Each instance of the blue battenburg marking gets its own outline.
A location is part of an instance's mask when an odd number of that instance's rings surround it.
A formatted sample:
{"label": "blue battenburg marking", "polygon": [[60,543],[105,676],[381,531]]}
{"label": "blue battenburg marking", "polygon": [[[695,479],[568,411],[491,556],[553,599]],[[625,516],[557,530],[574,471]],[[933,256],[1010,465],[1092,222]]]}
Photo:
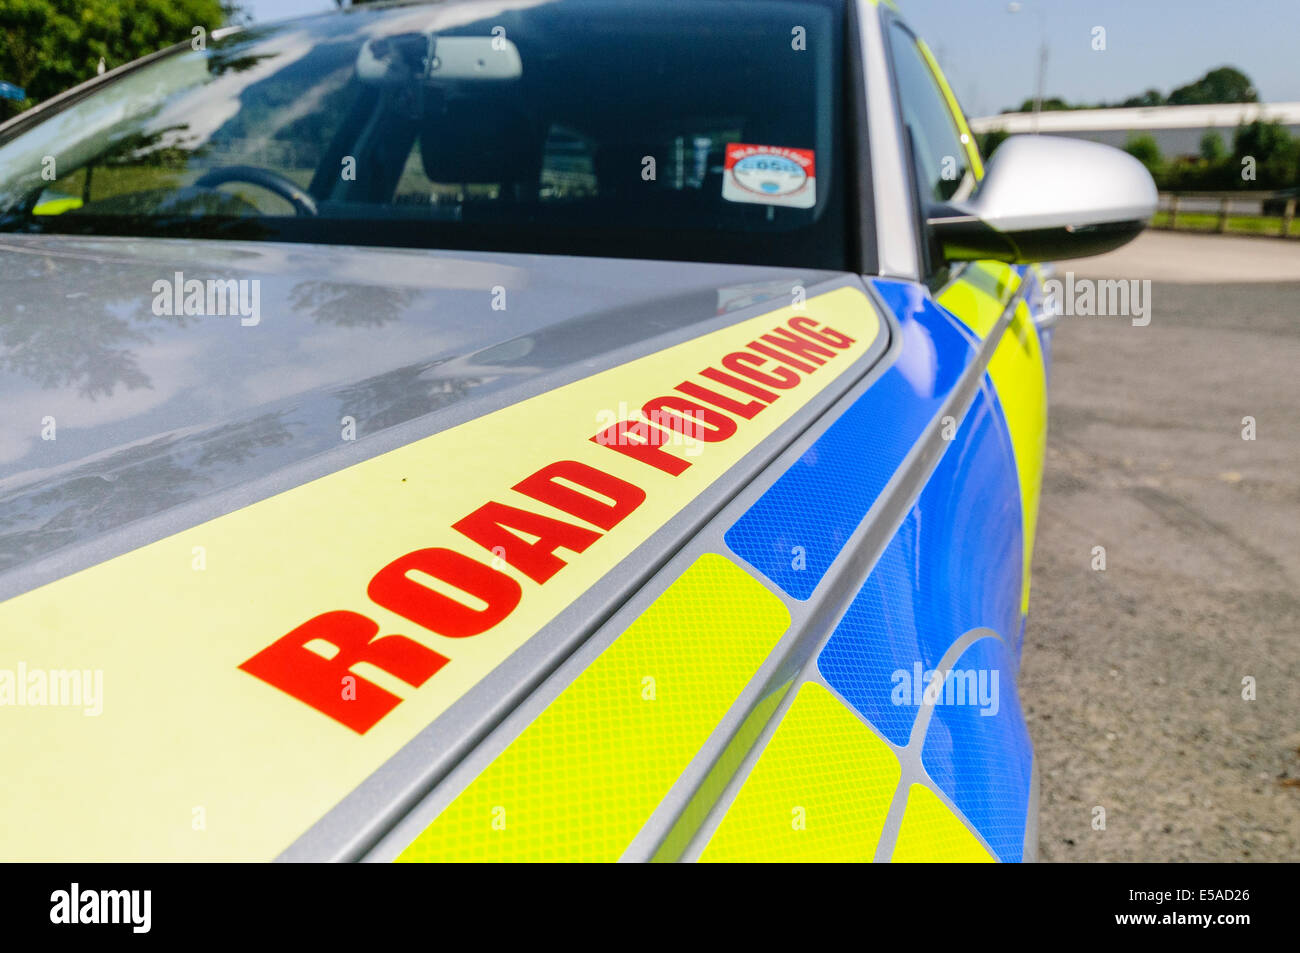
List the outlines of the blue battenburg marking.
{"label": "blue battenburg marking", "polygon": [[[1016,655],[1024,628],[1019,609],[1023,546],[1018,482],[1008,428],[992,384],[986,374],[969,410],[917,500],[818,657],[817,666],[828,683],[892,743],[906,746],[919,709],[912,680],[936,667],[955,640],[973,628],[990,628],[1007,640],[984,637],[968,648],[953,669],[972,672],[960,684],[975,687],[974,697],[936,706],[921,752],[926,770],[1002,860],[1019,860],[1022,852],[1032,752],[1015,688]],[[793,598],[809,598],[902,461],[940,409],[975,354],[976,340],[915,285],[881,280],[873,283],[900,322],[902,347],[897,360],[725,534],[727,545]]]}
{"label": "blue battenburg marking", "polygon": [[1022,538],[1017,477],[1007,428],[986,377],[967,415],[915,503],[818,657],[817,665],[825,680],[892,743],[906,746],[916,716],[925,674],[936,667],[954,640],[973,628],[989,628],[1012,640],[1019,634]]}
{"label": "blue battenburg marking", "polygon": [[902,348],[897,360],[724,535],[729,548],[793,598],[808,599],[836,557],[950,393],[976,352],[972,340],[918,285],[880,279],[872,283],[899,320]]}
{"label": "blue battenburg marking", "polygon": [[1032,748],[1015,687],[1015,666],[1006,645],[991,636],[972,643],[954,666],[954,671],[983,677],[986,692],[993,688],[992,674],[997,672],[996,714],[983,714],[991,707],[978,697],[974,704],[936,704],[924,741],[922,760],[926,772],[984,838],[998,858],[1005,862],[1021,861],[1031,778]]}

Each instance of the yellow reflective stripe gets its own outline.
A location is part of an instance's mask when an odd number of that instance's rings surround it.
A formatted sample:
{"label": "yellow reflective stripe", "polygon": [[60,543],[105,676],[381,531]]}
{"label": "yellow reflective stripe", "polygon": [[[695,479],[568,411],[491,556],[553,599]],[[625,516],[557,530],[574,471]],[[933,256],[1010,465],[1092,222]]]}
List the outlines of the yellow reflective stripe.
{"label": "yellow reflective stripe", "polygon": [[1039,337],[1027,305],[1022,302],[1017,308],[1011,321],[992,357],[988,371],[999,397],[1011,437],[1021,493],[1023,528],[1023,570],[1021,612],[1027,614],[1030,594],[1032,558],[1045,455],[1047,423],[1046,375]]}
{"label": "yellow reflective stripe", "polygon": [[[0,703],[6,672],[17,665],[103,674],[103,710],[93,718],[65,708],[5,706],[0,763],[22,766],[23,783],[0,792],[0,815],[24,820],[0,827],[0,856],[18,859],[257,859],[274,857],[552,619],[600,580],[866,354],[883,326],[861,288],[843,287],[670,347],[438,433],[161,540],[0,604],[0,631],[10,663],[0,663]],[[697,378],[703,370],[803,316],[841,333],[835,354],[722,440],[670,441],[659,448],[688,467],[674,476],[591,438],[611,424],[621,405],[634,412],[687,381],[727,394],[727,385]],[[644,491],[640,504],[578,553],[559,546],[561,569],[540,583],[511,563],[530,541],[494,553],[452,527],[492,502],[576,525],[579,517],[513,489],[551,465],[572,460]],[[365,657],[318,685],[336,710],[376,687],[398,703],[361,732],[240,666],[322,615],[342,620],[364,639],[369,630],[423,660],[409,680]],[[517,586],[518,602],[496,623],[460,638],[433,629],[447,613],[405,617],[372,600],[370,582],[395,565],[408,600],[477,602],[474,595],[448,596],[420,565],[407,572],[402,558],[430,550],[450,553],[482,575]],[[304,641],[297,651],[338,658],[329,640]],[[144,772],[122,770],[125,751]],[[95,791],[96,810],[84,810],[85,791]],[[426,665],[440,655],[447,660],[430,675]],[[749,354],[769,371],[778,363]]]}
{"label": "yellow reflective stripe", "polygon": [[891,749],[821,685],[810,682],[802,685],[796,698],[700,857],[707,862],[774,861],[781,862],[872,861],[902,769]]}
{"label": "yellow reflective stripe", "polygon": [[726,747],[677,819],[652,858],[653,862],[672,862],[680,859],[730,781],[740,769],[744,759],[755,744],[792,685],[793,681],[786,681],[757,703]]}
{"label": "yellow reflective stripe", "polygon": [[906,807],[892,859],[896,863],[935,862],[991,863],[996,862],[959,818],[952,813],[936,794],[923,785],[913,783],[910,788]]}
{"label": "yellow reflective stripe", "polygon": [[976,141],[962,110],[936,59],[925,42],[918,38],[919,47],[938,83],[963,140],[973,172],[977,180],[983,178],[984,168]]}
{"label": "yellow reflective stripe", "polygon": [[83,203],[80,198],[71,197],[53,199],[37,205],[32,210],[32,214],[40,216],[52,216],[61,214],[67,211],[82,207]]}
{"label": "yellow reflective stripe", "polygon": [[[1022,613],[1028,613],[1033,549],[1045,453],[1047,405],[1045,365],[1038,336],[1027,305],[1020,303],[992,356],[988,371],[1000,401],[1009,430],[1015,458],[1022,508],[1023,550]],[[993,262],[974,262],[937,300],[982,338],[988,336],[1021,283],[1018,273],[1011,266]]]}
{"label": "yellow reflective stripe", "polygon": [[623,852],[789,626],[790,616],[783,603],[757,580],[720,555],[707,554],[699,558],[404,850],[398,861],[614,861]]}
{"label": "yellow reflective stripe", "polygon": [[946,287],[938,296],[937,301],[956,316],[981,339],[986,338],[1006,310],[1008,304],[1020,285],[1020,276],[1012,266],[992,261],[980,261],[969,264],[962,273],[960,278]]}

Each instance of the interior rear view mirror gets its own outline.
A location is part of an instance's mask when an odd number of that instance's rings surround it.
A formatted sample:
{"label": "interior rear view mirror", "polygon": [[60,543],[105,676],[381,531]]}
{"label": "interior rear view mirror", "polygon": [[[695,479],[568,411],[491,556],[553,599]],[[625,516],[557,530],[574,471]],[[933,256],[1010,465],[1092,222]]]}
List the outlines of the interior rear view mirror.
{"label": "interior rear view mirror", "polygon": [[505,36],[439,36],[435,34],[409,33],[372,39],[364,43],[357,57],[356,68],[358,77],[366,84],[407,83],[417,79],[428,82],[449,81],[492,81],[517,80],[522,74],[522,63],[518,48]]}

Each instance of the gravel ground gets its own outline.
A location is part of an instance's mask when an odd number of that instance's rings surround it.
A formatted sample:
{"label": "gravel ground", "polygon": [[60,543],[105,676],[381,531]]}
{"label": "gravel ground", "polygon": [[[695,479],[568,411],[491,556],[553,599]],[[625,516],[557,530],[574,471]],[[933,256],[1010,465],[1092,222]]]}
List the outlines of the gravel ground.
{"label": "gravel ground", "polygon": [[[1233,255],[1250,257],[1259,241],[1220,239],[1213,261],[1196,266],[1195,283],[1155,282],[1151,325],[1134,328],[1127,319],[1063,317],[1055,336],[1049,439],[1021,688],[1040,771],[1040,859],[1046,861],[1300,860],[1300,371],[1300,282],[1231,283]],[[1173,247],[1151,234],[1127,261],[1121,252],[1075,272],[1138,278]],[[1243,440],[1243,417],[1256,420],[1257,440]],[[1105,546],[1106,570],[1092,569],[1095,546]],[[1243,677],[1255,679],[1255,700],[1243,700]],[[1097,806],[1105,809],[1105,830],[1093,829]],[[1177,254],[1169,254],[1161,273],[1177,271]]]}

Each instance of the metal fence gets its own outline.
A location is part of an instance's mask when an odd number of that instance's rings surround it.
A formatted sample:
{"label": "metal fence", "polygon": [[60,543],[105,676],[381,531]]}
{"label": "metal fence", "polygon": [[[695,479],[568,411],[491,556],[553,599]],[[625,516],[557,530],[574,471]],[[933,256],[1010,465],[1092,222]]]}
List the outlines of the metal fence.
{"label": "metal fence", "polygon": [[1159,196],[1159,209],[1169,213],[1168,228],[1176,228],[1179,213],[1218,213],[1216,232],[1227,233],[1230,214],[1247,215],[1280,219],[1280,233],[1283,238],[1291,235],[1297,207],[1297,189],[1280,191],[1230,192],[1196,191],[1162,192]]}

